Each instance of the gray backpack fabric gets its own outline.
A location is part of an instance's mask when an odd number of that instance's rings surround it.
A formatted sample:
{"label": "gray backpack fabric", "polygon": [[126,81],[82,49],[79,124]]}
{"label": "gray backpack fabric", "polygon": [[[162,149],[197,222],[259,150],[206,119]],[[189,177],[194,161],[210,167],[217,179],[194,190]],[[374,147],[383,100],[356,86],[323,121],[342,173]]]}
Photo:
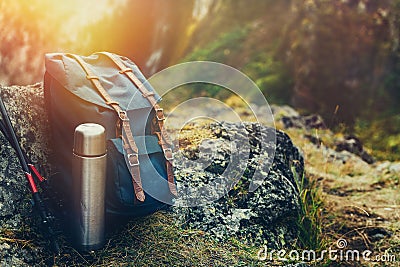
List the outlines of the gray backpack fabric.
{"label": "gray backpack fabric", "polygon": [[[93,54],[87,57],[63,53],[56,53],[46,54],[45,61],[46,70],[44,81],[46,108],[48,112],[50,122],[55,164],[57,168],[57,174],[52,179],[56,185],[64,191],[71,192],[72,180],[72,158],[73,136],[75,128],[80,124],[89,122],[101,124],[106,129],[107,147],[107,157],[106,207],[107,213],[134,216],[141,216],[151,213],[172,203],[176,190],[172,167],[172,155],[171,144],[163,127],[164,116],[163,111],[158,105],[160,97],[146,80],[136,65],[127,58],[109,53],[103,52]],[[69,196],[65,193],[67,200]]]}

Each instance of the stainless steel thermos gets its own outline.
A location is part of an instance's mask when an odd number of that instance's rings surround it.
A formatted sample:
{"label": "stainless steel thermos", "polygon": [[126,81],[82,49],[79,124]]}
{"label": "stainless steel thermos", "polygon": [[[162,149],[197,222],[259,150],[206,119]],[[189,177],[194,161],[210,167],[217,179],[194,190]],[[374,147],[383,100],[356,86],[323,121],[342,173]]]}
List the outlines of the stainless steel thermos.
{"label": "stainless steel thermos", "polygon": [[105,221],[105,203],[106,161],[106,139],[104,127],[98,124],[92,123],[85,123],[76,127],[74,137],[73,160],[73,166],[74,216],[75,231],[76,236],[75,240],[79,249],[85,251],[95,250],[102,247],[104,243]]}

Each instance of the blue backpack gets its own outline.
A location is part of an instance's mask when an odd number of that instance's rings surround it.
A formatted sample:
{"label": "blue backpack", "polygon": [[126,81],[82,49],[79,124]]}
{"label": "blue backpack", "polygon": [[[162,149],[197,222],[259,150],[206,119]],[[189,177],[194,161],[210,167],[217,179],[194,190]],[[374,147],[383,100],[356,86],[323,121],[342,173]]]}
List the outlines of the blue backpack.
{"label": "blue backpack", "polygon": [[64,53],[56,53],[46,54],[45,61],[46,70],[44,80],[46,108],[48,113],[51,129],[54,164],[57,170],[50,181],[63,191],[67,199],[74,196],[68,196],[72,186],[72,154],[74,130],[80,124],[89,122],[101,124],[106,130],[107,152],[106,212],[110,214],[133,216],[143,216],[154,212],[171,204],[177,192],[173,172],[173,165],[172,145],[163,127],[164,119],[163,109],[158,105],[160,97],[146,80],[136,65],[128,58],[105,52],[93,54],[87,57]]}

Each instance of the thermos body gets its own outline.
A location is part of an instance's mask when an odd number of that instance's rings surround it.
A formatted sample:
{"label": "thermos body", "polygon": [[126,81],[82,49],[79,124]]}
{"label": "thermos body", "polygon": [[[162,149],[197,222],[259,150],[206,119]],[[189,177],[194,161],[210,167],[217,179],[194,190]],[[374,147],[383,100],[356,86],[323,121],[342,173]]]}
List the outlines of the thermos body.
{"label": "thermos body", "polygon": [[105,201],[106,165],[106,155],[105,130],[103,126],[92,123],[80,124],[75,130],[73,157],[74,210],[76,242],[79,249],[86,251],[94,250],[102,247],[104,243],[105,223]]}

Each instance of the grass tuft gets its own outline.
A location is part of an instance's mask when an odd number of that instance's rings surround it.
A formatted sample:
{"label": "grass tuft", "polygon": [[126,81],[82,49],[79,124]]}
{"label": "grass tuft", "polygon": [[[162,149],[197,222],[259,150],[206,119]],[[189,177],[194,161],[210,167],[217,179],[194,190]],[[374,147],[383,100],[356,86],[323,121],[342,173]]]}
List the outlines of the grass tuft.
{"label": "grass tuft", "polygon": [[317,251],[322,250],[324,243],[322,236],[322,218],[323,202],[319,188],[316,184],[316,179],[306,178],[305,174],[300,178],[295,170],[293,168],[293,172],[297,184],[297,188],[299,192],[299,197],[300,211],[298,215],[298,219],[297,224],[299,231],[298,241],[299,241],[298,245],[302,248],[311,249]]}

